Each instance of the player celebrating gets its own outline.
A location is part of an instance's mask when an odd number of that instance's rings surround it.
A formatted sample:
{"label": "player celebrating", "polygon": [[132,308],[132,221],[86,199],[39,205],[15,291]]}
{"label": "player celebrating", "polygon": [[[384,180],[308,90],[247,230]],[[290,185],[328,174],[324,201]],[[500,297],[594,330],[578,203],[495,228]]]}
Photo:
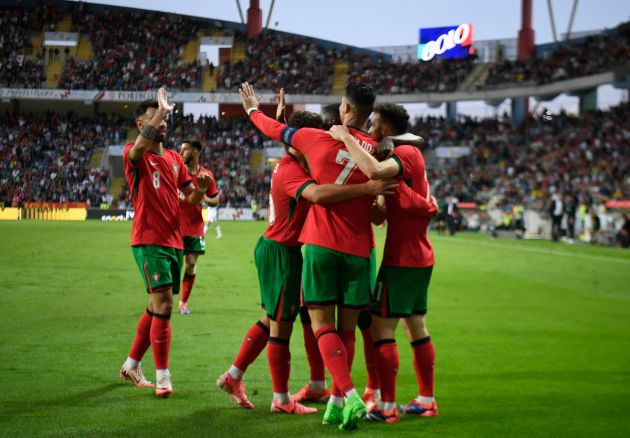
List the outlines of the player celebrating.
{"label": "player celebrating", "polygon": [[[324,417],[324,424],[338,424],[341,430],[355,429],[359,420],[366,415],[366,407],[354,386],[350,374],[354,350],[354,336],[359,310],[368,306],[370,301],[370,257],[373,235],[369,214],[374,198],[364,196],[341,203],[311,206],[299,240],[306,243],[303,276],[303,300],[308,305],[313,328],[324,363],[333,377],[333,382],[345,396],[345,408],[343,397],[331,396]],[[359,172],[355,172],[356,165],[342,143],[335,140],[322,130],[310,128],[295,129],[267,117],[257,109],[258,101],[251,86],[245,82],[239,91],[250,119],[267,137],[282,141],[305,155],[313,178],[318,183],[344,185],[366,182],[367,178]],[[357,128],[365,125],[373,109],[375,96],[371,88],[365,84],[355,83],[347,86],[339,109],[342,123],[352,126],[352,133],[368,151],[374,151],[377,143],[366,133]],[[335,327],[335,306],[340,308],[339,333]]]}
{"label": "player celebrating", "polygon": [[168,105],[166,89],[160,88],[157,94],[157,101],[145,101],[136,108],[136,124],[140,132],[135,142],[127,144],[123,153],[127,183],[132,190],[132,200],[135,213],[131,242],[133,255],[149,294],[149,305],[138,321],[135,338],[130,353],[121,370],[120,377],[131,381],[138,387],[153,387],[152,383],[147,381],[140,367],[140,362],[150,344],[152,349],[156,367],[156,396],[165,398],[173,392],[168,365],[171,332],[170,323],[173,295],[179,293],[179,281],[182,264],[182,237],[180,227],[180,208],[178,190],[185,194],[188,203],[199,204],[211,181],[210,175],[201,174],[197,176],[198,189],[193,185],[186,171],[181,157],[175,152],[165,149],[162,144],[166,136],[166,115],[173,110],[173,105]]}
{"label": "player celebrating", "polygon": [[[377,288],[372,306],[375,346],[378,362],[378,374],[382,401],[367,414],[371,419],[388,422],[398,422],[398,411],[395,404],[396,378],[399,362],[394,332],[399,319],[404,317],[414,354],[414,366],[418,380],[419,394],[418,398],[399,408],[401,412],[426,416],[437,416],[438,410],[433,395],[434,366],[435,352],[424,321],[427,308],[427,291],[434,262],[433,250],[427,235],[429,220],[438,211],[435,199],[431,197],[422,154],[416,147],[405,145],[396,147],[391,158],[379,162],[363,149],[346,127],[336,126],[331,129],[331,135],[345,144],[361,171],[371,178],[387,178],[398,176],[406,181],[397,191],[396,196],[386,198],[388,228],[382,264],[378,276]],[[370,134],[376,139],[404,133],[407,128],[409,116],[402,106],[385,104],[375,108]],[[425,199],[425,209],[418,214],[406,210],[407,201],[403,191],[406,186]]]}
{"label": "player celebrating", "polygon": [[[183,237],[185,260],[185,271],[182,283],[182,293],[179,303],[179,310],[180,314],[186,315],[191,313],[187,305],[196,277],[196,264],[198,256],[205,253],[204,225],[201,205],[192,205],[184,200],[180,200],[181,224]],[[188,174],[192,180],[193,184],[197,185],[197,176],[202,174],[209,175],[211,179],[203,200],[211,206],[217,206],[219,195],[213,174],[199,164],[199,159],[202,149],[201,143],[196,140],[184,140],[181,146],[180,155],[186,166]]]}
{"label": "player celebrating", "polygon": [[[217,381],[218,386],[228,393],[236,403],[245,408],[252,409],[253,405],[247,398],[241,379],[245,368],[255,359],[265,345],[265,333],[269,332],[267,352],[274,391],[271,412],[278,413],[306,414],[316,412],[316,409],[305,407],[290,397],[288,389],[290,366],[289,340],[300,303],[300,287],[302,268],[302,255],[298,238],[309,207],[308,201],[315,203],[337,202],[356,197],[388,192],[394,187],[391,181],[381,185],[371,181],[364,184],[344,186],[331,184],[317,185],[306,171],[304,157],[296,150],[288,148],[288,154],[278,164],[273,172],[269,205],[269,227],[256,245],[255,260],[259,278],[262,304],[267,316],[251,328],[233,365]],[[321,119],[312,117],[309,113],[294,113],[290,124],[300,126],[320,126]],[[244,98],[244,107],[249,108],[251,101]]]}

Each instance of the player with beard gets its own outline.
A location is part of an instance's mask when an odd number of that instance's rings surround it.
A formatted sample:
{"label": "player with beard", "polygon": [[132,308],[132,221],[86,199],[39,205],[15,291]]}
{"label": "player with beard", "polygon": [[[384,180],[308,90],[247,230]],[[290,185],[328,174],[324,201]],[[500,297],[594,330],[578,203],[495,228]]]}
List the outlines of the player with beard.
{"label": "player with beard", "polygon": [[149,296],[149,302],[137,325],[135,338],[130,352],[120,372],[121,379],[131,380],[137,387],[150,387],[155,386],[146,379],[139,364],[150,345],[155,361],[157,382],[155,392],[158,397],[167,397],[173,392],[168,364],[171,334],[170,320],[174,294],[179,293],[179,281],[181,272],[183,251],[180,223],[179,190],[183,193],[187,202],[194,205],[200,203],[211,182],[211,177],[203,172],[196,177],[197,187],[192,183],[180,155],[173,151],[164,148],[163,143],[166,137],[166,117],[175,107],[168,103],[166,89],[160,88],[157,94],[157,101],[143,101],[135,110],[135,121],[140,133],[134,143],[128,143],[124,149],[123,157],[127,182],[132,192],[132,201],[135,213],[132,228],[131,246],[133,255]]}
{"label": "player with beard", "polygon": [[[330,131],[333,138],[344,143],[360,170],[368,177],[377,179],[399,177],[401,183],[394,196],[386,196],[387,235],[382,263],[377,279],[377,286],[372,303],[373,327],[381,401],[368,412],[369,419],[391,423],[398,421],[398,411],[425,416],[436,416],[438,412],[433,392],[435,352],[424,321],[427,310],[428,287],[434,263],[434,254],[427,233],[430,220],[437,211],[437,203],[431,195],[423,157],[418,148],[410,145],[395,146],[392,157],[380,162],[367,153],[345,126],[334,126]],[[398,320],[403,318],[414,354],[414,367],[418,382],[419,396],[407,404],[396,408],[396,380],[399,364],[398,352],[394,334]],[[375,107],[370,134],[377,140],[404,134],[408,126],[409,116],[401,105],[384,104]],[[423,201],[424,207],[410,210],[411,200],[415,197]]]}
{"label": "player with beard", "polygon": [[[302,269],[301,245],[298,239],[311,203],[318,204],[338,202],[353,198],[380,193],[390,193],[394,186],[391,180],[380,185],[372,181],[366,183],[346,186],[331,184],[318,185],[307,172],[305,157],[295,149],[287,147],[287,155],[278,163],[272,175],[269,214],[269,226],[256,245],[255,259],[260,285],[261,299],[266,316],[251,327],[242,344],[239,353],[227,372],[219,377],[217,384],[221,389],[228,393],[235,403],[246,409],[253,409],[253,405],[247,397],[242,380],[245,371],[266,345],[270,371],[274,390],[271,413],[301,414],[313,413],[317,410],[302,405],[289,395],[288,384],[290,369],[289,341],[300,303],[300,288]],[[292,116],[289,125],[296,127],[320,127],[321,119],[316,115],[299,111]]]}
{"label": "player with beard", "polygon": [[[188,303],[196,277],[196,265],[198,256],[205,253],[204,225],[201,205],[192,205],[180,198],[181,220],[185,260],[185,270],[181,288],[182,292],[179,304],[179,314],[187,315],[191,313]],[[209,206],[217,206],[219,194],[214,176],[211,171],[203,167],[199,163],[202,147],[201,143],[196,140],[184,140],[181,145],[180,154],[186,166],[188,174],[196,185],[197,175],[208,174],[212,180],[205,193],[204,200]]]}

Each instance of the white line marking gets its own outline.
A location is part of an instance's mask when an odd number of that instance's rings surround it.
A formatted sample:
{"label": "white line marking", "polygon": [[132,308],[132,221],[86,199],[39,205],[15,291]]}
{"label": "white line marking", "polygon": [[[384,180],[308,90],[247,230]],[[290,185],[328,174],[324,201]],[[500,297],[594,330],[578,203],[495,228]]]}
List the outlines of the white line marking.
{"label": "white line marking", "polygon": [[505,245],[459,238],[458,237],[450,238],[435,236],[433,236],[429,239],[455,243],[465,243],[487,247],[521,251],[541,254],[551,256],[561,256],[577,258],[588,260],[626,264],[630,264],[630,259],[626,259],[600,255],[592,255],[578,254],[562,251],[553,251],[536,248],[528,248],[516,245],[512,246]]}

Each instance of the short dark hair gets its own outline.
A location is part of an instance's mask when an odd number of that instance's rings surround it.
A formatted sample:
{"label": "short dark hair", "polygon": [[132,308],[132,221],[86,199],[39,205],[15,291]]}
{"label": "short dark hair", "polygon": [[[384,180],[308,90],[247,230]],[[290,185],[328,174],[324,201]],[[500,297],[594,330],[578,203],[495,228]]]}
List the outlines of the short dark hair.
{"label": "short dark hair", "polygon": [[390,125],[395,131],[395,135],[399,135],[407,132],[410,118],[406,109],[400,105],[387,103],[378,105],[374,108],[374,112],[380,114],[381,122],[384,122]]}
{"label": "short dark hair", "polygon": [[341,125],[341,122],[339,112],[339,104],[328,104],[330,105],[323,106],[321,110],[321,114],[323,121],[321,128],[325,130],[329,130],[331,126],[336,125]]}
{"label": "short dark hair", "polygon": [[155,108],[155,109],[159,108],[159,104],[158,104],[157,100],[148,99],[138,104],[134,111],[134,114],[136,118],[140,118],[144,116],[148,108]]}
{"label": "short dark hair", "polygon": [[364,83],[356,82],[347,84],[346,86],[344,95],[356,112],[357,116],[364,120],[367,120],[373,110],[376,97],[372,88]]}
{"label": "short dark hair", "polygon": [[182,142],[182,144],[186,143],[191,145],[191,147],[201,152],[202,149],[202,145],[198,140],[194,139],[184,139]]}
{"label": "short dark hair", "polygon": [[288,121],[288,125],[295,128],[302,128],[306,127],[315,128],[320,128],[322,124],[322,120],[321,116],[315,113],[304,111],[295,111],[292,115]]}

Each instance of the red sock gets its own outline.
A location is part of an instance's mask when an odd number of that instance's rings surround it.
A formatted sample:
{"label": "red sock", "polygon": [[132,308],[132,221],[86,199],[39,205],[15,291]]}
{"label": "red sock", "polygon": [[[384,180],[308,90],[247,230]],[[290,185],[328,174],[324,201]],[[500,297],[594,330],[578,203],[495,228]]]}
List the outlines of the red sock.
{"label": "red sock", "polygon": [[196,276],[194,273],[193,275],[185,274],[183,278],[182,285],[182,292],[180,300],[184,303],[187,303],[191,293],[195,280]]}
{"label": "red sock", "polygon": [[303,322],[304,343],[310,370],[310,380],[315,381],[321,381],[325,380],[325,372],[324,363],[319,350],[316,338],[313,332],[311,324],[304,324]]}
{"label": "red sock", "polygon": [[333,326],[327,326],[318,330],[315,334],[320,352],[326,366],[342,393],[344,394],[354,388],[350,375],[347,353],[343,343]]}
{"label": "red sock", "polygon": [[155,363],[156,369],[167,369],[168,367],[169,354],[171,335],[170,316],[159,315],[154,313],[150,331],[151,345]]}
{"label": "red sock", "polygon": [[376,389],[380,388],[378,377],[376,358],[376,353],[375,351],[370,329],[369,328],[361,331],[363,337],[364,351],[365,362],[367,371],[367,382],[366,386],[372,389]]}
{"label": "red sock", "polygon": [[377,361],[378,377],[380,385],[380,397],[383,402],[396,402],[396,381],[399,364],[399,358],[397,349],[397,345],[394,339],[385,339],[378,341],[375,345],[375,349]]}
{"label": "red sock", "polygon": [[245,372],[247,368],[259,355],[266,346],[269,336],[269,329],[261,322],[259,321],[251,327],[247,333],[242,343],[239,351],[233,363],[234,366]]}
{"label": "red sock", "polygon": [[[339,336],[346,350],[347,358],[348,370],[351,371],[354,357],[355,353],[355,347],[356,341],[355,330],[343,329],[339,329]],[[333,378],[332,387],[332,394],[336,396],[343,396],[344,392],[340,388],[336,386],[334,379]]]}
{"label": "red sock", "polygon": [[273,390],[276,393],[289,393],[288,383],[290,374],[290,360],[289,341],[284,339],[270,337],[267,346],[267,356],[272,380]]}
{"label": "red sock", "polygon": [[434,394],[434,373],[435,353],[434,346],[429,336],[411,343],[414,355],[414,368],[418,383],[419,395],[423,396],[432,397]]}
{"label": "red sock", "polygon": [[129,357],[139,362],[141,361],[151,343],[150,336],[150,331],[153,318],[151,312],[147,309],[141,316],[137,324],[136,333],[129,355]]}

